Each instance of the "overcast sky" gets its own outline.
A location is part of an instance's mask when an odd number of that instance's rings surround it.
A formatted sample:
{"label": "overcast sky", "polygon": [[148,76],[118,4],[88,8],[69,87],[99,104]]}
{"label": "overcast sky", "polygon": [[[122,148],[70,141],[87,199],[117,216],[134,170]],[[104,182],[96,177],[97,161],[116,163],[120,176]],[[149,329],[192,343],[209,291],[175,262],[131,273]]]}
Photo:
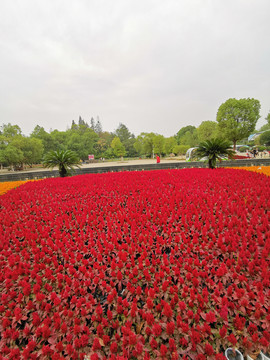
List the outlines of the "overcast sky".
{"label": "overcast sky", "polygon": [[266,123],[265,118],[270,110],[270,20],[270,0],[32,0],[0,0],[0,125],[10,123],[19,125],[24,133],[28,135],[36,125],[44,126],[45,130],[53,129],[66,130],[73,120],[78,121],[79,115],[86,121],[99,116],[104,131],[114,131],[122,121],[136,136],[141,132],[154,132],[168,136],[174,135],[181,127],[189,125],[197,126],[204,120],[215,120],[218,107],[229,98],[255,98],[261,102],[261,117],[256,128]]}

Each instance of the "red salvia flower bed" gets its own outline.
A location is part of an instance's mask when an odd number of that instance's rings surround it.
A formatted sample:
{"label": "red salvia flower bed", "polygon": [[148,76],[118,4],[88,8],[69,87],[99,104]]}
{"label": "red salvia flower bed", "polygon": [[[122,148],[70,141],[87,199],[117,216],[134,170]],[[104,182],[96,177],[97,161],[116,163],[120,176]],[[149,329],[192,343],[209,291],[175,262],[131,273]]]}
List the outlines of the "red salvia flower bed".
{"label": "red salvia flower bed", "polygon": [[26,184],[0,197],[1,222],[0,235],[0,359],[84,359],[85,355],[90,359],[222,359],[225,347],[236,346],[245,353],[260,349],[269,352],[270,332],[270,286],[269,259],[270,247],[269,232],[270,178],[263,175],[239,170],[219,169],[213,171],[206,169],[189,169],[88,175],[62,179],[52,179]]}

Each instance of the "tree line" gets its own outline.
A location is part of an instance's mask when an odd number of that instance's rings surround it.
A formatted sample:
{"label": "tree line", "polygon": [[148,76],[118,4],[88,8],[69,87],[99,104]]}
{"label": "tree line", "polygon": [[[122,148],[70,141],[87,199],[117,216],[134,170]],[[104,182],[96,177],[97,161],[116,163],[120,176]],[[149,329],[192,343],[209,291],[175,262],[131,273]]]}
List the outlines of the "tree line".
{"label": "tree line", "polygon": [[[109,159],[123,157],[151,157],[155,154],[166,155],[184,155],[189,147],[194,147],[206,140],[217,138],[223,138],[230,141],[235,146],[238,141],[247,143],[249,135],[255,132],[255,127],[260,115],[260,103],[257,99],[247,99],[229,99],[218,108],[216,121],[204,121],[197,127],[190,125],[181,128],[174,136],[168,137],[153,132],[149,133],[143,132],[136,137],[129,130],[122,122],[114,132],[103,131],[100,119],[91,118],[89,123],[79,116],[78,122],[73,120],[70,127],[66,131],[52,130],[48,132],[42,127],[37,125],[29,136],[24,136],[21,129],[18,125],[4,124],[0,127],[0,165],[21,168],[26,164],[30,166],[40,163],[47,152],[58,150],[73,150],[82,161],[88,160],[88,155],[92,154],[97,159],[102,158]],[[262,133],[254,140],[253,144],[270,146],[270,112],[266,118],[267,123],[258,131]]]}

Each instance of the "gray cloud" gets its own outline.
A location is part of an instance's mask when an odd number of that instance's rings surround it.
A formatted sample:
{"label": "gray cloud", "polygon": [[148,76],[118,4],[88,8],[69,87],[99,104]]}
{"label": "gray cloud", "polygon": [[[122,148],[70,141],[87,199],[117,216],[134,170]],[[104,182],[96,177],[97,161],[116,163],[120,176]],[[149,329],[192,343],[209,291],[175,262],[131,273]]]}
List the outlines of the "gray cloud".
{"label": "gray cloud", "polygon": [[204,120],[214,120],[219,106],[230,97],[253,97],[259,99],[262,105],[260,127],[269,111],[270,75],[269,20],[270,4],[268,0],[181,0],[170,0],[166,2],[159,0],[76,0],[23,0],[0,0],[0,52],[1,78],[0,97],[1,123],[9,122],[20,125],[25,133],[29,133],[36,125],[63,130],[81,115],[87,121],[99,114],[104,130],[114,131],[121,121],[136,135],[143,131],[153,131],[169,136],[173,135],[183,126],[191,124],[197,126]]}

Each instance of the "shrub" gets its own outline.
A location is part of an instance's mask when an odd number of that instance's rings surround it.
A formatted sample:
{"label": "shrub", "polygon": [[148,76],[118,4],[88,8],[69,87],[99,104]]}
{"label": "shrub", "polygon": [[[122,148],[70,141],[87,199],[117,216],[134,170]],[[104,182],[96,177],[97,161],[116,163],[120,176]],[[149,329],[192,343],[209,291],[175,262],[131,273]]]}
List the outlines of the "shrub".
{"label": "shrub", "polygon": [[185,145],[176,145],[175,147],[174,145],[173,152],[174,154],[179,155],[185,155],[187,151],[190,147],[191,146]]}

